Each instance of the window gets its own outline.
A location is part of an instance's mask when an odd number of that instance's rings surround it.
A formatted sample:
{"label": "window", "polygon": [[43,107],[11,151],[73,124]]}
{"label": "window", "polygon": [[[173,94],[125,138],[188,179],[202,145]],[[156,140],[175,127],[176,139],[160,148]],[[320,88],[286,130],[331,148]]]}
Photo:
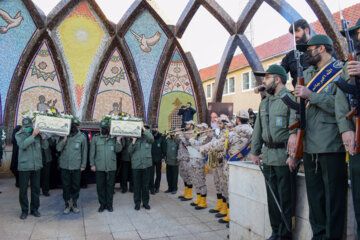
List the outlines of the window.
{"label": "window", "polygon": [[214,85],[210,84],[207,84],[206,87],[206,98],[211,98],[212,96],[211,97],[212,93],[212,86]]}
{"label": "window", "polygon": [[235,93],[235,77],[231,77],[227,79],[226,78],[223,91],[223,95],[234,93]]}
{"label": "window", "polygon": [[235,79],[236,78],[233,77],[229,78],[229,93],[235,93]]}
{"label": "window", "polygon": [[249,90],[250,88],[250,81],[249,76],[250,72],[247,72],[242,74],[243,86],[243,90]]}
{"label": "window", "polygon": [[245,90],[249,90],[255,88],[255,87],[259,85],[258,84],[256,80],[255,75],[254,76],[253,72],[247,72],[242,74],[243,84],[243,91]]}

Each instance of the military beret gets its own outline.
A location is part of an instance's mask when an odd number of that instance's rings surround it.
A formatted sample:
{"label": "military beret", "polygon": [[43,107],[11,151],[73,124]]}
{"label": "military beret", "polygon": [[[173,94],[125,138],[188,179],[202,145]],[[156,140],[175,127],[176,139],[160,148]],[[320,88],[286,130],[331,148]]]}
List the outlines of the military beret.
{"label": "military beret", "polygon": [[307,44],[300,44],[296,45],[297,49],[303,52],[305,52],[309,46],[320,45],[328,45],[333,46],[333,43],[331,39],[327,35],[317,34],[319,35],[314,35],[308,42]]}
{"label": "military beret", "polygon": [[[355,25],[349,28],[348,29],[350,34],[354,31],[358,29],[359,27],[360,29],[360,18],[359,18]],[[344,36],[345,36],[345,32],[342,30],[339,32]]]}
{"label": "military beret", "polygon": [[274,64],[274,65],[269,66],[269,67],[265,72],[263,71],[254,71],[254,75],[256,76],[260,76],[264,77],[267,74],[275,74],[283,76],[287,78],[287,74],[285,70],[282,66]]}
{"label": "military beret", "polygon": [[72,124],[79,126],[80,126],[80,121],[78,119],[74,118],[72,118],[71,123]]}
{"label": "military beret", "polygon": [[24,118],[22,121],[22,126],[25,127],[29,127],[33,126],[33,123],[31,119],[29,118]]}
{"label": "military beret", "polygon": [[100,128],[105,127],[109,127],[110,124],[109,121],[105,120],[102,120],[100,123]]}

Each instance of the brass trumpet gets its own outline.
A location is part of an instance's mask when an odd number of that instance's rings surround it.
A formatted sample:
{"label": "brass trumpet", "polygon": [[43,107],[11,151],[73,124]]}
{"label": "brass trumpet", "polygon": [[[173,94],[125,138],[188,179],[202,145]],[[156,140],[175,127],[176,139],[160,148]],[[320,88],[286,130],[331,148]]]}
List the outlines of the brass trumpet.
{"label": "brass trumpet", "polygon": [[202,131],[196,133],[199,134],[203,134],[208,132],[215,131],[215,129],[209,129]]}
{"label": "brass trumpet", "polygon": [[185,128],[180,128],[182,129],[178,129],[169,131],[165,131],[165,135],[176,135],[178,131],[179,132],[185,130]]}

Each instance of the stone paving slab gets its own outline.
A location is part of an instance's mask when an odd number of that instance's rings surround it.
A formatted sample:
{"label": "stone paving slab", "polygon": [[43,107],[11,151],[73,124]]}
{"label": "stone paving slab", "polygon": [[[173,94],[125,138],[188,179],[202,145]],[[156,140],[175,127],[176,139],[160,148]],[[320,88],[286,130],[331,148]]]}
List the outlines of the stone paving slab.
{"label": "stone paving slab", "polygon": [[77,214],[62,215],[64,206],[61,189],[50,190],[51,197],[40,196],[40,211],[42,215],[39,219],[29,215],[26,220],[20,220],[19,216],[21,212],[18,200],[18,190],[14,185],[14,179],[0,179],[0,216],[0,240],[142,240],[146,239],[153,240],[189,240],[196,239],[217,240],[226,239],[229,232],[225,225],[218,223],[216,218],[207,211],[216,205],[216,196],[211,173],[207,175],[208,195],[208,208],[197,211],[190,205],[191,201],[182,202],[178,199],[178,195],[183,192],[183,184],[179,178],[179,192],[175,195],[163,193],[167,188],[166,177],[163,173],[160,193],[150,196],[151,211],[141,208],[139,212],[134,210],[133,193],[122,194],[116,185],[116,193],[114,197],[114,212],[110,213],[105,210],[102,214],[97,212],[99,205],[97,198],[95,184],[88,185],[88,189],[81,189],[79,203],[81,213]]}

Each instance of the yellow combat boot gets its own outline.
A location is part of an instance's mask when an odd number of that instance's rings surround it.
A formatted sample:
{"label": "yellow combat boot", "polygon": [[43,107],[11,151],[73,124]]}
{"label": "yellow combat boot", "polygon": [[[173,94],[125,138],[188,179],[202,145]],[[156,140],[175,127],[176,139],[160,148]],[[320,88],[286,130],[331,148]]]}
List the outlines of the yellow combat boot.
{"label": "yellow combat boot", "polygon": [[200,202],[201,196],[198,192],[197,197],[196,201],[195,201],[190,204],[192,206],[197,206]]}
{"label": "yellow combat boot", "polygon": [[186,196],[188,191],[188,187],[186,186],[185,185],[184,193],[177,197],[181,199],[182,199]]}
{"label": "yellow combat boot", "polygon": [[227,208],[227,215],[225,217],[218,220],[219,223],[228,223],[229,221],[229,208]]}
{"label": "yellow combat boot", "polygon": [[199,210],[207,208],[207,204],[206,197],[207,199],[206,195],[203,195],[202,197],[201,195],[200,202],[198,205],[198,206],[195,207],[196,210]]}
{"label": "yellow combat boot", "polygon": [[217,194],[217,204],[214,208],[209,210],[210,213],[218,213],[220,210],[222,206],[223,202],[221,194]]}
{"label": "yellow combat boot", "polygon": [[216,214],[215,217],[220,218],[222,218],[226,216],[227,214],[227,203],[225,202],[223,202],[222,206],[219,212],[219,213]]}
{"label": "yellow combat boot", "polygon": [[188,187],[188,189],[187,194],[184,196],[185,197],[180,200],[184,201],[188,201],[192,199],[192,187]]}

